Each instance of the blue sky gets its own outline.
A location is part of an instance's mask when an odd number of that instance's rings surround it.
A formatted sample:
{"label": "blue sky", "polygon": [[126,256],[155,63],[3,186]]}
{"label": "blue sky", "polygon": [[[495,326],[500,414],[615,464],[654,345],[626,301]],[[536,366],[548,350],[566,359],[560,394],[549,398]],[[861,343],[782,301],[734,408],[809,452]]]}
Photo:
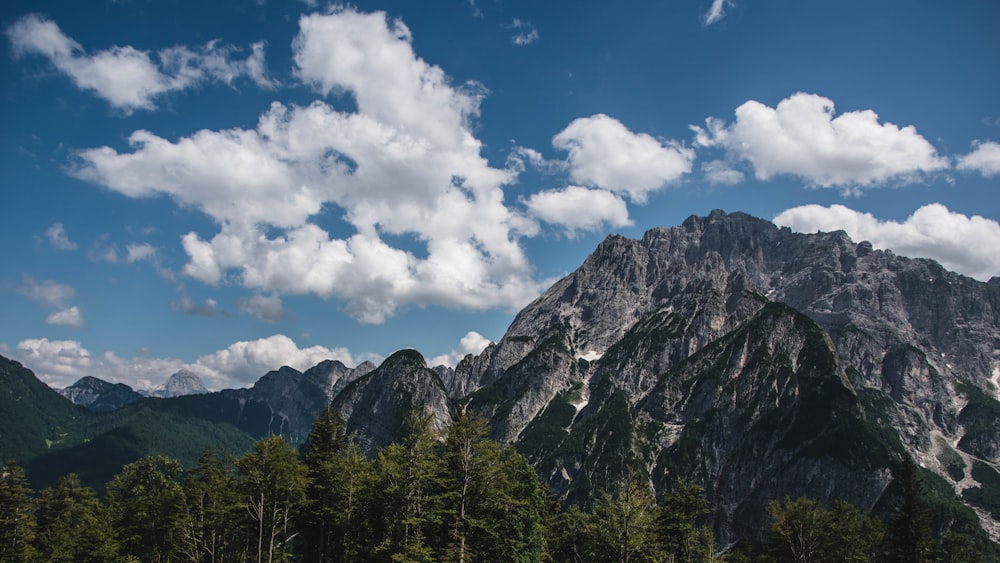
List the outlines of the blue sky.
{"label": "blue sky", "polygon": [[0,353],[24,362],[50,384],[63,387],[85,374],[152,388],[182,366],[201,374],[210,388],[243,386],[284,363],[303,370],[328,357],[353,365],[412,346],[434,363],[451,363],[501,337],[516,311],[578,265],[610,232],[632,236],[717,209],[747,212],[805,232],[839,229],[902,255],[930,257],[983,282],[1000,273],[1000,50],[1000,5],[993,2],[684,0],[621,3],[452,0],[331,5],[309,2],[57,2],[16,0],[0,6],[2,95],[0,150],[4,219],[0,224]]}

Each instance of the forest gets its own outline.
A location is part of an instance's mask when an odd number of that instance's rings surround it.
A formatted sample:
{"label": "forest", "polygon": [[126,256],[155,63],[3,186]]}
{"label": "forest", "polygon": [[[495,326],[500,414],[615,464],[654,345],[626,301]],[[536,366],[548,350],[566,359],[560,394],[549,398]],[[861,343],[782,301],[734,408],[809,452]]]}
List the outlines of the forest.
{"label": "forest", "polygon": [[521,454],[490,439],[488,421],[471,412],[458,411],[446,430],[434,430],[430,417],[408,416],[406,438],[382,449],[370,460],[346,434],[341,420],[329,409],[317,418],[307,442],[296,450],[278,435],[259,440],[253,450],[236,459],[224,452],[206,451],[194,467],[185,470],[175,459],[147,455],[123,468],[106,486],[102,497],[70,473],[42,491],[31,491],[23,470],[12,462],[3,468],[0,480],[0,561],[133,562],[426,562],[437,561],[472,562],[745,562],[984,561],[987,557],[965,537],[950,532],[935,538],[916,465],[904,459],[896,476],[903,492],[886,522],[839,500],[829,506],[810,498],[772,500],[768,508],[767,541],[762,545],[745,542],[735,546],[719,546],[709,524],[710,511],[701,485],[681,479],[658,500],[647,480],[638,474],[599,493],[590,507],[561,506]]}

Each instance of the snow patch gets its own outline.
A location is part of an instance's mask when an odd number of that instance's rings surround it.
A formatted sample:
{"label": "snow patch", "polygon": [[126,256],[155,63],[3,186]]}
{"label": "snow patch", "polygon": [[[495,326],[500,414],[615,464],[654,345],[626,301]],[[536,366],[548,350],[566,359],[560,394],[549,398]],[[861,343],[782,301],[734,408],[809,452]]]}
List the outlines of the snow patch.
{"label": "snow patch", "polygon": [[589,362],[593,362],[601,358],[603,354],[594,350],[589,350],[585,354],[577,355],[578,359],[582,359]]}
{"label": "snow patch", "polygon": [[998,400],[1000,400],[1000,363],[994,365],[991,380],[994,385],[994,392]]}

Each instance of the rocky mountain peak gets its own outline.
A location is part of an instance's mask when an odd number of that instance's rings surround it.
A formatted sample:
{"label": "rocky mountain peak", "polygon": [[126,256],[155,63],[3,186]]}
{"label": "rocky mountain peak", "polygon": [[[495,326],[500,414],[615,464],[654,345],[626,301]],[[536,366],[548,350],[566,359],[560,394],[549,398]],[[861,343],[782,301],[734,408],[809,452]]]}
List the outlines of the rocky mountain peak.
{"label": "rocky mountain peak", "polygon": [[181,369],[170,376],[163,386],[153,391],[152,396],[166,398],[183,396],[187,395],[208,393],[208,389],[204,385],[200,377],[196,374],[186,369]]}

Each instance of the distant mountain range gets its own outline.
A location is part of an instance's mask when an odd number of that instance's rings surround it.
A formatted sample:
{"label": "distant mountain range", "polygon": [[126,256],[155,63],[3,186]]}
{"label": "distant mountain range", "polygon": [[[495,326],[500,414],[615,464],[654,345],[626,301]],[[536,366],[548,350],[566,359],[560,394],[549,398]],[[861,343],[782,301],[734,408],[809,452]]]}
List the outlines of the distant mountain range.
{"label": "distant mountain range", "polygon": [[[681,478],[703,484],[711,506],[717,535],[726,544],[762,533],[768,500],[806,495],[826,501],[843,499],[867,511],[886,512],[899,494],[892,474],[906,455],[918,461],[939,515],[938,528],[957,527],[1000,539],[1000,287],[951,273],[930,260],[904,258],[849,239],[843,232],[800,234],[744,214],[715,212],[675,227],[649,230],[641,240],[609,236],[577,271],[564,278],[519,313],[502,339],[476,356],[468,356],[454,368],[429,368],[417,351],[399,351],[377,367],[368,363],[353,369],[328,361],[302,373],[287,367],[265,375],[252,388],[163,399],[126,397],[127,404],[114,412],[94,413],[62,399],[14,362],[0,361],[0,457],[24,461],[34,482],[46,482],[52,462],[63,471],[85,469],[99,449],[117,452],[115,462],[153,450],[191,460],[188,450],[214,441],[237,450],[268,433],[280,433],[297,443],[305,438],[313,417],[331,402],[367,453],[401,437],[405,414],[415,407],[433,415],[437,426],[445,425],[458,404],[488,416],[495,438],[523,452],[561,500],[589,505],[597,492],[623,477],[640,474],[660,492]],[[111,389],[80,381],[73,401],[112,405]],[[167,429],[199,436],[178,445],[154,438]],[[111,462],[93,480],[111,471]]]}

